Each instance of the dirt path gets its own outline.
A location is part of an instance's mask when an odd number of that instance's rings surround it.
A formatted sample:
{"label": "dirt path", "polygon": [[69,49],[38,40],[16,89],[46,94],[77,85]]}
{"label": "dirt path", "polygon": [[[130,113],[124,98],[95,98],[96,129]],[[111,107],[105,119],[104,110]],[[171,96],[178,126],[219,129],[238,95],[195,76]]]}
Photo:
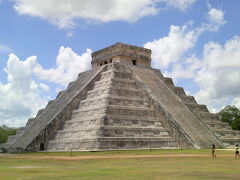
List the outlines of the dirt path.
{"label": "dirt path", "polygon": [[[139,158],[158,158],[183,157],[211,157],[211,155],[191,154],[186,154],[168,155],[99,155],[93,156],[95,155],[87,156],[56,156],[38,155],[18,155],[14,154],[2,155],[0,153],[0,157],[7,157],[17,159],[47,159],[66,160],[77,160],[96,159],[120,159]],[[222,154],[217,157],[228,157],[233,155],[231,154]]]}

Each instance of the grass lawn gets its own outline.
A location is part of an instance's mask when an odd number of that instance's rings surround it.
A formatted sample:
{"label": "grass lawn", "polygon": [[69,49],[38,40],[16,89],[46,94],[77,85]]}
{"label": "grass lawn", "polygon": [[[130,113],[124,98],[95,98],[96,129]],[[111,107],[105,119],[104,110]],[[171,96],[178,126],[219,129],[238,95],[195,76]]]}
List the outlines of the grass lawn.
{"label": "grass lawn", "polygon": [[119,151],[91,152],[74,152],[72,158],[69,152],[52,153],[48,152],[39,153],[13,154],[10,155],[0,154],[0,179],[8,180],[9,179],[20,179],[24,180],[31,179],[37,180],[54,179],[67,179],[100,180],[102,179],[107,180],[111,179],[118,180],[130,180],[134,179],[141,180],[170,179],[188,179],[190,180],[197,179],[201,180],[206,179],[233,179],[240,180],[240,159],[234,160],[234,151],[224,150],[216,150],[217,158],[215,159],[211,158],[211,150],[141,150],[135,151]]}

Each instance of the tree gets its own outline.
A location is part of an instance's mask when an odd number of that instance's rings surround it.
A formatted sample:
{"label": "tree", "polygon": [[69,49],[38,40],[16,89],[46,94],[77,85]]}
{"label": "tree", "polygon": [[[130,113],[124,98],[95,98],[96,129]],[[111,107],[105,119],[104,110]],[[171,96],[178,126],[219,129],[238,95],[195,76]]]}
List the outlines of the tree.
{"label": "tree", "polygon": [[10,128],[4,125],[2,126],[0,126],[0,144],[3,143],[5,143],[7,141],[8,137],[16,134],[17,129],[15,128]]}
{"label": "tree", "polygon": [[236,119],[232,122],[232,124],[231,125],[234,130],[240,130],[240,118]]}
{"label": "tree", "polygon": [[228,122],[231,126],[232,128],[236,130],[240,130],[240,110],[234,106],[227,106],[219,112],[218,115],[220,117],[221,121],[226,122]]}

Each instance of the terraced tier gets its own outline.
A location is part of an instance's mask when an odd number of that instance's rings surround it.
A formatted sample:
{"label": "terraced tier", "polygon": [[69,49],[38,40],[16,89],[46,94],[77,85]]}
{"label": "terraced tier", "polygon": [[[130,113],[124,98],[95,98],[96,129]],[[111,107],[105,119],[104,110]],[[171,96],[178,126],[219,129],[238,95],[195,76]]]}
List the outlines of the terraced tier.
{"label": "terraced tier", "polygon": [[198,118],[204,125],[208,127],[217,138],[221,141],[225,148],[226,147],[232,147],[234,143],[236,144],[240,144],[240,140],[239,135],[240,137],[240,132],[231,130],[231,128],[228,123],[221,122],[217,115],[212,113],[209,113],[207,108],[205,105],[201,105],[197,104],[197,103],[193,96],[189,96],[185,95],[179,91],[179,93],[176,93],[176,89],[173,82],[171,78],[165,78],[159,70],[154,70],[154,72],[158,77],[164,81],[168,88],[172,90],[176,95],[180,97],[183,102]]}
{"label": "terraced tier", "polygon": [[[169,131],[161,125],[163,118],[157,118],[151,102],[149,98],[134,79],[132,72],[128,70],[123,65],[119,66],[117,63],[108,67],[107,71],[101,73],[101,77],[99,81],[95,82],[93,89],[87,92],[87,98],[79,103],[79,109],[72,111],[71,119],[65,122],[62,129],[57,132],[53,140],[49,141],[48,148],[51,151],[70,150],[69,147],[75,150],[104,149],[110,149],[149,148],[149,146],[157,148],[177,147],[178,144]],[[68,146],[63,145],[68,143]]]}
{"label": "terraced tier", "polygon": [[155,138],[151,137],[104,137],[102,138],[90,138],[86,139],[68,140],[61,141],[49,142],[48,147],[49,151],[67,151],[72,150],[76,151],[80,150],[81,151],[111,150],[115,150],[122,149],[120,150],[135,149],[155,149],[153,148],[162,149],[169,149],[174,148],[172,149],[178,148],[178,145],[175,140],[171,137],[159,137]]}
{"label": "terraced tier", "polygon": [[146,68],[142,68],[135,66],[131,66],[131,70],[132,69],[136,77],[144,86],[145,90],[149,92],[153,98],[157,101],[160,106],[164,107],[165,111],[169,113],[172,118],[172,122],[175,123],[178,128],[183,128],[184,133],[185,137],[190,137],[191,141],[196,148],[210,148],[212,143],[219,147],[222,147],[222,144],[220,140],[216,138],[214,134],[206,127],[199,120],[189,109],[185,104],[179,97],[179,95],[176,95],[173,90],[174,90],[172,81],[168,79],[163,80],[151,69]]}
{"label": "terraced tier", "polygon": [[238,131],[234,131],[227,122],[222,122],[216,114],[205,112],[195,112],[199,119],[215,134],[224,145],[225,147],[229,148],[233,146],[235,144],[239,144],[240,142],[240,132]]}

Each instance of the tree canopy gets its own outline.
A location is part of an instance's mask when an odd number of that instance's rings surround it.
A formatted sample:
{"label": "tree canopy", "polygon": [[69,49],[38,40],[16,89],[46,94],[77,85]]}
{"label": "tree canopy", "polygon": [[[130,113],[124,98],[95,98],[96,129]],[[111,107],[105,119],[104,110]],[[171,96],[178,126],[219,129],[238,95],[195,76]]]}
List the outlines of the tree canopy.
{"label": "tree canopy", "polygon": [[228,122],[234,130],[240,130],[240,111],[237,107],[233,106],[230,106],[228,105],[219,112],[218,115],[220,117],[221,121],[226,122]]}
{"label": "tree canopy", "polygon": [[2,126],[0,126],[0,144],[3,143],[5,143],[7,140],[9,136],[17,134],[16,133],[17,129],[15,128],[10,128],[4,125]]}

